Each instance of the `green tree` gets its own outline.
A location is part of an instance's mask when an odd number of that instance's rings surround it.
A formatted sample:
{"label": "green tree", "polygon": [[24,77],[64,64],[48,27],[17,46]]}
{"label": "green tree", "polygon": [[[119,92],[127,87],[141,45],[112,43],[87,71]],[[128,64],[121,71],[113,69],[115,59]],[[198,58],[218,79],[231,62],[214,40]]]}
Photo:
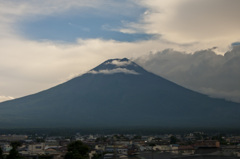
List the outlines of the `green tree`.
{"label": "green tree", "polygon": [[98,159],[103,158],[103,156],[102,158],[103,154],[96,153],[98,154],[94,154],[92,158],[93,159]]}
{"label": "green tree", "polygon": [[1,147],[0,148],[0,159],[3,159],[4,158],[3,153],[3,151]]}
{"label": "green tree", "polygon": [[36,142],[39,143],[44,142],[46,141],[42,138],[36,138]]}
{"label": "green tree", "polygon": [[133,141],[135,139],[142,139],[142,136],[138,135],[136,135],[133,137]]}
{"label": "green tree", "polygon": [[101,136],[102,137],[98,137],[95,141],[96,143],[101,142],[106,142],[107,141],[107,137]]}
{"label": "green tree", "polygon": [[76,141],[74,142],[69,144],[67,148],[68,152],[66,154],[64,158],[67,159],[86,159],[88,158],[88,154],[89,150],[90,150],[88,146],[84,144],[80,141]]}
{"label": "green tree", "polygon": [[171,136],[170,139],[170,144],[176,144],[178,140],[175,136]]}
{"label": "green tree", "polygon": [[149,143],[149,146],[153,147],[157,145],[154,143]]}
{"label": "green tree", "polygon": [[16,141],[15,142],[11,142],[11,144],[10,144],[12,148],[9,153],[9,155],[7,155],[7,159],[23,159],[23,158],[19,153],[17,149],[20,145],[21,147],[21,143]]}
{"label": "green tree", "polygon": [[225,140],[225,136],[227,136],[223,134],[219,134],[217,135],[212,137],[212,140],[215,140],[219,141],[221,145],[227,145],[227,141]]}

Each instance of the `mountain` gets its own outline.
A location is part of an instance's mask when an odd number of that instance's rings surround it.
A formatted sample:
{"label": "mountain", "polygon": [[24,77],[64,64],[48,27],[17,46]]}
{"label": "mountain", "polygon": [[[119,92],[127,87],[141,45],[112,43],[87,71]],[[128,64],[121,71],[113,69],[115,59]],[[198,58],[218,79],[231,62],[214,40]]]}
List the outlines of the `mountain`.
{"label": "mountain", "polygon": [[218,99],[211,98],[205,95],[189,90],[154,74],[146,71],[135,63],[125,58],[123,59],[111,59],[106,61],[95,68],[84,74],[59,85],[44,91],[31,95],[17,99],[0,103],[0,127],[66,127],[131,127],[135,126],[170,127],[234,127],[239,126],[240,120],[240,104]]}

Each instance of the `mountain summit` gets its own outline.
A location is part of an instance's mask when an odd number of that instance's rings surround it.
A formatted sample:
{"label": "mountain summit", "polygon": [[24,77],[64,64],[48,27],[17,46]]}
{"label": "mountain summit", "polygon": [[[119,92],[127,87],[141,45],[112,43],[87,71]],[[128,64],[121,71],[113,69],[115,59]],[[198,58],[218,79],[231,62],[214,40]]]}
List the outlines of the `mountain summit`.
{"label": "mountain summit", "polygon": [[135,63],[127,59],[128,58],[124,58],[122,59],[111,59],[106,61],[100,65],[93,69],[88,72],[88,73],[99,74],[112,74],[117,73],[134,74],[136,75],[146,73],[146,71]]}
{"label": "mountain summit", "polygon": [[226,101],[221,99],[215,99],[182,87],[163,78],[149,72],[128,59],[111,59],[106,61],[93,69],[82,75],[50,89],[28,96],[6,102],[0,103],[0,127],[122,127],[131,127],[135,126],[150,127],[179,127],[183,126],[188,127],[234,127],[239,126],[240,118],[240,104]]}

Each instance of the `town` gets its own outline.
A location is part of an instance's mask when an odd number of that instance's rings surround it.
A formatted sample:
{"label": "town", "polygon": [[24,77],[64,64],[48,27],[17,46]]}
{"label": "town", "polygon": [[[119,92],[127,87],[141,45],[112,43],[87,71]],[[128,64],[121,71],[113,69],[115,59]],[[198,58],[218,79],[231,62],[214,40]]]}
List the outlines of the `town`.
{"label": "town", "polygon": [[[80,143],[87,147],[85,158],[94,159],[128,158],[144,158],[148,159],[161,158],[180,158],[199,156],[223,156],[235,158],[240,158],[240,135],[210,134],[212,135],[202,132],[193,132],[186,134],[172,134],[150,135],[122,134],[113,134],[103,135],[99,134],[89,135],[81,135],[81,133],[77,133],[72,136],[52,136],[35,134],[33,135],[23,135],[5,134],[0,136],[0,144],[2,152],[2,158],[8,158],[11,154],[11,149],[16,148],[17,152],[21,157],[31,159],[39,159],[43,158],[56,159],[67,158],[66,155],[69,150],[68,148],[70,143]],[[16,143],[18,143],[17,148],[15,147]]]}

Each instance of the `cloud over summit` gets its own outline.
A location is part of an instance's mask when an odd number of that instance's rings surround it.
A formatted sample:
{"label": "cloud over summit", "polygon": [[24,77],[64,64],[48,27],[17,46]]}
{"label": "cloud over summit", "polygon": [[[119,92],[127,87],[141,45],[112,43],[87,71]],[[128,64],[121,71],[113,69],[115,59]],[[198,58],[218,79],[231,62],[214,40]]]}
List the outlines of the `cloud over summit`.
{"label": "cloud over summit", "polygon": [[131,61],[122,61],[118,60],[114,60],[105,64],[110,64],[118,66],[126,66],[132,63]]}
{"label": "cloud over summit", "polygon": [[118,68],[114,69],[109,69],[111,70],[106,69],[97,71],[93,70],[92,70],[86,73],[95,74],[108,74],[123,73],[128,74],[139,75],[139,73],[133,70],[129,70],[125,68]]}

